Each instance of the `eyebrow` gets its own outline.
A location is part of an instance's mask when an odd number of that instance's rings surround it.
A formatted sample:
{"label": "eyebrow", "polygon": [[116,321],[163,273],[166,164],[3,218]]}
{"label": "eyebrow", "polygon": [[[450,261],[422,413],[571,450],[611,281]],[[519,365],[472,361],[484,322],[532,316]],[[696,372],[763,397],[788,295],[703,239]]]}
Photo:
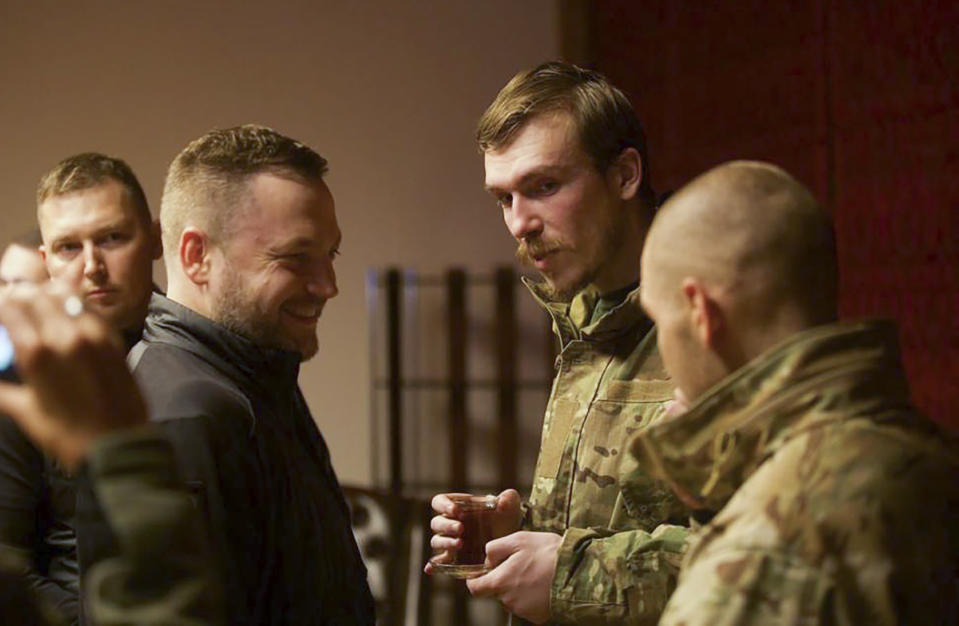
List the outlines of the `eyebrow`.
{"label": "eyebrow", "polygon": [[[547,165],[535,168],[523,174],[516,183],[515,187],[522,187],[532,179],[545,176],[555,176],[564,172],[568,168],[558,165]],[[505,191],[501,187],[494,185],[483,185],[487,192],[494,193]]]}
{"label": "eyebrow", "polygon": [[60,243],[89,238],[96,238],[112,231],[126,229],[136,222],[136,218],[128,216],[126,216],[119,219],[97,227],[90,233],[86,233],[82,236],[72,233],[67,233],[55,234],[51,239],[49,247],[53,247]]}
{"label": "eyebrow", "polygon": [[[272,253],[286,253],[292,251],[317,247],[316,239],[302,236],[287,241],[275,246],[271,247]],[[342,244],[342,233],[338,233],[337,237],[333,245],[334,250]]]}

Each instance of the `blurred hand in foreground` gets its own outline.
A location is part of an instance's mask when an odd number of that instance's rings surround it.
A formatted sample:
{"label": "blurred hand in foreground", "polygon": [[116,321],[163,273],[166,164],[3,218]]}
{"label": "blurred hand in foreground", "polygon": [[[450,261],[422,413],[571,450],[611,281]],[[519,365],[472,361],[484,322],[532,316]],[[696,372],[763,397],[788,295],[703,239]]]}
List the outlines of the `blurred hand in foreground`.
{"label": "blurred hand in foreground", "polygon": [[14,348],[16,365],[22,384],[0,382],[0,411],[8,414],[34,442],[72,470],[84,459],[93,441],[98,437],[109,432],[147,422],[145,406],[127,365],[120,338],[98,317],[83,310],[80,299],[66,292],[60,284],[48,283],[44,285],[17,285],[0,300],[0,323],[5,326]]}

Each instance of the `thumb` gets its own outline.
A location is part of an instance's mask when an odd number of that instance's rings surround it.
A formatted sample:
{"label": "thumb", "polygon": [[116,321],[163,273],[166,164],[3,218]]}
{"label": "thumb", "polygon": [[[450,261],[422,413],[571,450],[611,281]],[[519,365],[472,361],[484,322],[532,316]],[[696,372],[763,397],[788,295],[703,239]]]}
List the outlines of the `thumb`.
{"label": "thumb", "polygon": [[0,413],[5,414],[39,447],[44,447],[49,436],[50,424],[41,417],[35,408],[32,396],[32,390],[21,384],[0,381]]}
{"label": "thumb", "polygon": [[521,503],[521,498],[519,492],[515,489],[506,489],[497,496],[497,510],[501,512],[510,512],[519,508]]}
{"label": "thumb", "polygon": [[487,559],[492,567],[494,568],[520,549],[520,542],[518,536],[523,533],[520,531],[491,541],[486,544],[486,551]]}
{"label": "thumb", "polygon": [[25,421],[29,422],[31,417],[30,404],[30,390],[21,384],[0,381],[0,412],[8,415],[23,428]]}

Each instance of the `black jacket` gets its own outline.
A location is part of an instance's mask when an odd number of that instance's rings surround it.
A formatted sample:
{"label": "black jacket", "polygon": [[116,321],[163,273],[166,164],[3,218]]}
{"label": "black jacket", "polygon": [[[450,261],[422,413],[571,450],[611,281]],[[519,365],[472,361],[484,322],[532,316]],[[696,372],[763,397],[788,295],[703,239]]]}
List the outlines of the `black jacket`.
{"label": "black jacket", "polygon": [[78,572],[76,546],[73,524],[75,499],[72,481],[58,466],[40,452],[9,417],[0,415],[0,542],[13,548],[23,556],[30,569],[27,574],[31,585],[46,605],[53,609],[70,625],[78,620]]}
{"label": "black jacket", "polygon": [[224,583],[230,624],[352,625],[374,623],[374,604],[366,579],[366,571],[352,534],[349,513],[330,461],[329,453],[298,387],[299,355],[258,346],[163,296],[153,295],[142,342],[130,352],[130,363],[145,395],[152,419],[159,422],[172,442],[183,475],[205,515],[220,576]]}

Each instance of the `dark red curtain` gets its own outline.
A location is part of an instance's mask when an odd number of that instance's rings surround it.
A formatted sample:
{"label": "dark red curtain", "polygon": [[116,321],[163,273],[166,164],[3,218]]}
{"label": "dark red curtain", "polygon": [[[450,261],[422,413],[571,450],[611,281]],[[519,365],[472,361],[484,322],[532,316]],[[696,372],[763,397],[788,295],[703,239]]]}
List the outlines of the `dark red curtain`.
{"label": "dark red curtain", "polygon": [[899,321],[906,365],[916,402],[935,419],[959,427],[959,76],[959,2],[942,0],[768,2],[764,1],[710,2],[595,0],[593,7],[593,53],[596,67],[630,95],[648,129],[653,182],[660,190],[675,188],[707,168],[733,158],[763,159],[779,164],[805,182],[834,213],[840,249],[842,312],[845,317],[888,316]]}

